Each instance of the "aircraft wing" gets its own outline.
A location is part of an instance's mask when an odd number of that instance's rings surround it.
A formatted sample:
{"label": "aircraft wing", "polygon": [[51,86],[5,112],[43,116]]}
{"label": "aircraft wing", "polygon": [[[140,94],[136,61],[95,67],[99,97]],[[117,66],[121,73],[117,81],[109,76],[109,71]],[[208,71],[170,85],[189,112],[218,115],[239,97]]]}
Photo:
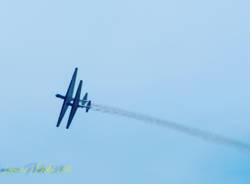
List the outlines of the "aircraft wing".
{"label": "aircraft wing", "polygon": [[73,104],[69,103],[69,105],[73,106],[72,107],[69,117],[69,119],[66,127],[68,130],[70,126],[75,115],[77,110],[79,107],[81,93],[82,85],[82,81],[80,81],[80,83],[78,87],[76,95],[74,99]]}
{"label": "aircraft wing", "polygon": [[70,101],[71,102],[73,95],[75,85],[77,74],[78,69],[76,68],[73,75],[69,86],[66,94],[64,98],[64,100],[61,110],[57,124],[57,127],[59,127],[64,116],[69,106]]}
{"label": "aircraft wing", "polygon": [[75,84],[78,70],[78,68],[76,68],[73,75],[68,89],[66,94],[66,98],[70,98],[70,101],[72,99],[74,91]]}

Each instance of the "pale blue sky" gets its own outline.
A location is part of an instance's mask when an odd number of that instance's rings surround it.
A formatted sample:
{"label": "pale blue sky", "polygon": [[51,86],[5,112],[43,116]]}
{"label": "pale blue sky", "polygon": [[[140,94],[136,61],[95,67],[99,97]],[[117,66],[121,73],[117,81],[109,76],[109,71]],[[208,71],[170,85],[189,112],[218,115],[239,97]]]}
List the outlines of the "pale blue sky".
{"label": "pale blue sky", "polygon": [[246,142],[250,142],[250,118],[249,114],[250,94],[250,56],[249,52],[250,46],[250,2],[246,0],[225,0],[215,1],[182,0],[170,1],[166,0],[144,1],[140,0],[114,1],[110,0],[104,1],[97,0],[89,1],[53,1],[9,0],[0,2],[0,67],[1,95],[0,115],[1,128],[0,133],[1,155],[0,166],[22,166],[34,162],[49,164],[72,164],[73,173],[60,175],[22,175],[0,176],[0,183],[17,184],[69,183],[118,184],[138,183],[177,184],[181,183],[204,184],[244,184],[250,182],[250,154],[229,148],[212,144],[169,130],[110,115],[101,114],[92,111],[88,114],[79,111],[69,131],[65,130],[65,120],[59,129],[55,128],[61,102],[53,96],[57,93],[64,93],[75,66],[79,67],[78,79],[84,80],[84,89],[88,91],[92,100],[96,103],[121,107],[133,111],[144,113],[233,137]]}

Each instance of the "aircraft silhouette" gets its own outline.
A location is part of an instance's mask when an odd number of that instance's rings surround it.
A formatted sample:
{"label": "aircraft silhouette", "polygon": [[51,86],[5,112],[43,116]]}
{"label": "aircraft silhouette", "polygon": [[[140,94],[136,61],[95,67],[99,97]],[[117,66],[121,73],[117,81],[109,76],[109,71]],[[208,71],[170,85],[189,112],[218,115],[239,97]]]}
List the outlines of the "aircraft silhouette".
{"label": "aircraft silhouette", "polygon": [[78,86],[76,94],[74,98],[73,97],[74,90],[77,76],[78,68],[75,68],[74,74],[73,75],[69,86],[65,96],[58,94],[56,94],[56,97],[64,100],[58,120],[57,125],[57,127],[59,127],[61,123],[68,108],[71,107],[71,110],[67,124],[66,129],[70,129],[69,128],[76,113],[79,107],[80,108],[85,108],[86,110],[86,114],[91,108],[91,102],[92,101],[88,100],[88,93],[85,93],[85,94],[82,100],[80,99],[81,97],[82,85],[82,79],[80,82]]}

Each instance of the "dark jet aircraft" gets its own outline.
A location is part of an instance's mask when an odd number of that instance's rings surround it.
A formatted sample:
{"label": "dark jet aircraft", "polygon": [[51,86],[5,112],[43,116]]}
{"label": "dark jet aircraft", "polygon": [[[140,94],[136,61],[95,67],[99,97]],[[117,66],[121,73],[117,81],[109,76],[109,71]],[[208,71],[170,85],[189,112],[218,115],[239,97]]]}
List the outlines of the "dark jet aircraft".
{"label": "dark jet aircraft", "polygon": [[78,68],[75,69],[75,70],[69,86],[67,92],[65,96],[58,94],[57,93],[56,97],[64,100],[59,117],[57,124],[57,127],[59,127],[68,108],[69,107],[71,107],[71,111],[69,117],[66,128],[68,129],[70,126],[78,108],[85,108],[87,113],[90,110],[91,106],[91,101],[88,100],[88,94],[87,92],[81,101],[80,97],[81,99],[82,81],[82,79],[80,82],[75,96],[73,99],[73,96],[76,80]]}

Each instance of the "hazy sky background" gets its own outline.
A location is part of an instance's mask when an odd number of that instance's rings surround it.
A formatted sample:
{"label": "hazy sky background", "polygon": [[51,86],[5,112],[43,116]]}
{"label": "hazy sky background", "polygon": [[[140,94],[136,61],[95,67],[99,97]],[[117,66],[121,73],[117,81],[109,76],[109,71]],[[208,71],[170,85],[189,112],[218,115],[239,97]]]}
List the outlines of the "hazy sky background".
{"label": "hazy sky background", "polygon": [[65,130],[66,122],[64,121],[59,129],[55,127],[62,102],[53,95],[57,93],[65,93],[74,68],[79,67],[78,80],[84,80],[84,90],[88,91],[94,103],[110,105],[175,121],[187,125],[223,134],[250,143],[250,118],[249,114],[250,98],[250,53],[250,2],[246,0],[223,0],[217,1],[179,0],[173,1],[163,0],[145,1],[139,0],[115,1],[109,0],[75,1],[44,0],[40,1],[24,0],[0,1],[0,75],[1,91],[0,120],[1,124],[0,135],[1,155],[0,166],[22,166],[35,162],[58,165],[69,164],[74,168],[71,174],[41,175],[14,175],[0,176],[0,183],[14,184],[18,183],[33,184],[55,183],[66,184],[70,183],[119,184],[139,183],[176,184],[182,183],[203,184],[245,184],[250,182],[250,154],[234,149],[205,142],[174,131],[124,118],[93,112],[86,114],[82,111],[78,112],[70,130]]}

